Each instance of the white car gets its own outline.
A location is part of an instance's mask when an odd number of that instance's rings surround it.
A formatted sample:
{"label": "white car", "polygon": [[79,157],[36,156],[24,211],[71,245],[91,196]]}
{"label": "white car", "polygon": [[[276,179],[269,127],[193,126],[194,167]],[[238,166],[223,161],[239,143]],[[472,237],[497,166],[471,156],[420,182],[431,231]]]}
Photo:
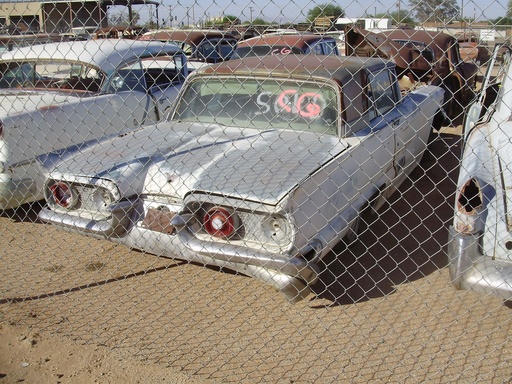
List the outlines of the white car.
{"label": "white car", "polygon": [[110,240],[151,253],[227,268],[258,278],[283,292],[290,301],[296,301],[308,295],[319,270],[319,261],[344,236],[354,237],[359,227],[359,215],[369,207],[377,209],[407,177],[419,162],[426,148],[434,117],[440,111],[444,90],[434,86],[424,86],[402,97],[393,64],[379,59],[348,58],[312,55],[267,56],[225,62],[193,72],[187,80],[169,120],[117,137],[78,151],[72,149],[55,161],[44,191],[48,206],[40,211],[40,218],[72,231]]}
{"label": "white car", "polygon": [[0,60],[0,209],[14,208],[24,203],[40,200],[44,197],[42,187],[44,179],[38,157],[47,153],[146,124],[160,121],[175,99],[187,74],[186,57],[176,45],[157,42],[145,42],[126,40],[74,41],[31,46],[4,53]]}
{"label": "white car", "polygon": [[512,300],[512,112],[512,64],[510,59],[499,66],[494,66],[499,54],[511,52],[509,48],[497,46],[489,64],[479,97],[470,107],[465,124],[464,148],[457,187],[453,224],[450,228],[448,251],[449,270],[452,285],[456,288],[491,294],[506,300]]}

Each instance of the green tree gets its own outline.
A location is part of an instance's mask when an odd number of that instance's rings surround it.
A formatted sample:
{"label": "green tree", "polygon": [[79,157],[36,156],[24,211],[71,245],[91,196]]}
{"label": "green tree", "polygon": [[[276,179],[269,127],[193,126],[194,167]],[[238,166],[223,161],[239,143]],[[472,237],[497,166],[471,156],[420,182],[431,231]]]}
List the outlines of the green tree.
{"label": "green tree", "polygon": [[236,24],[241,24],[241,22],[239,18],[235,16],[229,15],[227,15],[223,17],[223,23]]}
{"label": "green tree", "polygon": [[412,27],[416,25],[416,23],[412,16],[410,11],[408,10],[401,10],[400,12],[396,11],[393,12],[379,13],[374,17],[377,18],[389,18],[392,20],[392,24],[395,25],[404,25],[404,24]]}
{"label": "green tree", "polygon": [[414,10],[415,18],[420,22],[437,22],[444,23],[452,21],[460,15],[460,9],[456,0],[410,0],[409,3],[410,7]]}
{"label": "green tree", "polygon": [[252,22],[253,25],[267,25],[270,23],[261,18],[255,18]]}
{"label": "green tree", "polygon": [[337,18],[345,16],[345,11],[339,6],[329,3],[325,4],[321,4],[308,11],[307,20],[309,22],[314,22],[315,19],[319,17],[333,17]]}
{"label": "green tree", "polygon": [[494,25],[508,25],[506,26],[512,25],[512,17],[508,17],[508,16],[506,17],[500,17],[495,19],[489,20],[490,23]]}
{"label": "green tree", "polygon": [[506,17],[508,18],[512,18],[512,0],[509,0],[507,4],[507,8]]}

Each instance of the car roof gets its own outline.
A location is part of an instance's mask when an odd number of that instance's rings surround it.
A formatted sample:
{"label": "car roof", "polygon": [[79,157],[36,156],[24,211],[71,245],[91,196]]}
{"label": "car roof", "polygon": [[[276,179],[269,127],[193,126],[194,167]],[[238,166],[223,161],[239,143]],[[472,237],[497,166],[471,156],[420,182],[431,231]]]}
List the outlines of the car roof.
{"label": "car roof", "polygon": [[372,58],[352,56],[348,57],[338,56],[300,55],[271,55],[260,57],[249,57],[241,59],[231,60],[215,65],[201,68],[192,74],[194,77],[202,75],[229,75],[246,76],[250,77],[257,76],[269,77],[286,79],[291,78],[302,80],[318,79],[331,80],[335,81],[341,84],[351,80],[356,73],[364,68],[374,71],[385,68],[395,67],[395,64],[390,61],[378,58]]}
{"label": "car roof", "polygon": [[240,42],[238,46],[241,47],[269,45],[272,46],[284,45],[289,46],[294,46],[300,48],[309,47],[318,41],[326,40],[335,41],[332,37],[315,34],[271,34],[267,35],[263,35],[251,38]]}
{"label": "car roof", "polygon": [[383,31],[381,33],[392,40],[401,40],[422,42],[435,51],[438,52],[446,51],[450,46],[457,42],[457,38],[455,36],[445,33],[422,30],[406,29],[397,29],[393,30]]}
{"label": "car roof", "polygon": [[147,56],[155,56],[164,52],[171,54],[181,52],[179,47],[174,44],[167,43],[167,44],[156,41],[142,41],[122,39],[101,39],[96,40],[50,43],[21,48],[5,53],[1,56],[1,61],[36,59],[59,60],[71,60],[75,59],[80,62],[84,62],[99,68],[108,73],[114,70],[122,63],[136,57]]}
{"label": "car roof", "polygon": [[201,43],[205,38],[223,38],[237,40],[235,36],[229,33],[221,31],[201,30],[163,30],[161,31],[151,32],[147,33],[140,37],[141,40],[171,40],[189,43],[193,45],[197,45]]}

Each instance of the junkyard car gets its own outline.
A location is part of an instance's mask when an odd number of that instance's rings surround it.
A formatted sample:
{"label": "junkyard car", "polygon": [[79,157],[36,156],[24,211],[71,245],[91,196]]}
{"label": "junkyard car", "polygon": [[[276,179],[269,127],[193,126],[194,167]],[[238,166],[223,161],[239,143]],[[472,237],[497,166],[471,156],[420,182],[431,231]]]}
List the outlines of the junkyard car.
{"label": "junkyard car", "polygon": [[252,56],[259,56],[271,54],[274,55],[291,54],[306,54],[329,55],[340,55],[338,48],[336,39],[330,36],[309,33],[301,34],[271,34],[254,37],[243,41],[239,43],[231,59],[239,59]]}
{"label": "junkyard car", "polygon": [[512,299],[512,173],[511,167],[512,161],[512,67],[509,60],[494,79],[494,61],[499,59],[495,55],[504,51],[498,47],[489,66],[480,96],[471,107],[465,125],[465,136],[464,147],[457,187],[454,220],[450,230],[448,252],[450,277],[455,289],[470,289],[478,292],[489,293],[507,300]]}
{"label": "junkyard car", "polygon": [[6,35],[0,34],[0,54],[6,51],[10,51],[16,48],[48,43],[60,41],[61,36],[57,34],[35,33],[26,33],[22,34],[11,35],[7,34]]}
{"label": "junkyard car", "polygon": [[280,290],[293,302],[305,297],[317,278],[319,260],[346,234],[357,232],[359,213],[370,205],[377,209],[417,165],[425,149],[433,119],[443,99],[443,91],[437,86],[424,86],[402,97],[395,77],[394,64],[380,59],[347,58],[311,55],[267,56],[230,61],[201,69],[189,76],[169,120],[96,145],[80,153],[58,154],[54,160],[50,155],[46,161],[53,165],[44,189],[48,207],[40,212],[40,219],[77,232],[122,243],[151,253],[223,267],[258,278]]}
{"label": "junkyard car", "polygon": [[187,74],[185,57],[175,45],[166,45],[159,42],[137,42],[121,40],[53,43],[17,49],[3,54],[0,63],[0,210],[16,207],[24,203],[43,199],[41,167],[36,158],[45,153],[139,126],[144,123],[155,122],[161,119],[176,97]]}
{"label": "junkyard car", "polygon": [[221,62],[229,59],[236,47],[238,42],[238,38],[227,32],[211,30],[185,30],[177,29],[175,30],[164,30],[146,33],[139,38],[142,40],[155,40],[174,43],[180,47],[187,56],[189,70],[193,71],[207,64],[211,64]]}
{"label": "junkyard car", "polygon": [[396,64],[399,78],[406,75],[411,83],[422,82],[440,86],[445,89],[444,111],[454,124],[458,124],[463,118],[466,107],[474,100],[478,67],[474,62],[466,62],[461,59],[457,37],[444,33],[410,29],[397,29],[376,33],[355,27],[346,31],[346,55],[377,56],[393,60]]}

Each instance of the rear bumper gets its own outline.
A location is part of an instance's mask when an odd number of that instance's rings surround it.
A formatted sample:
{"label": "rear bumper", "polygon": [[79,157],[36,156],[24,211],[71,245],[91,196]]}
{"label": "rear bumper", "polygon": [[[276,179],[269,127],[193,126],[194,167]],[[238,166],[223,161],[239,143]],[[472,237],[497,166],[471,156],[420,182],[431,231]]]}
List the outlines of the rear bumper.
{"label": "rear bumper", "polygon": [[459,233],[451,226],[449,231],[448,252],[449,272],[452,285],[457,289],[464,289],[484,293],[488,293],[507,300],[512,299],[512,262],[497,260],[482,254],[478,236],[472,235],[464,235]]}
{"label": "rear bumper", "polygon": [[[216,266],[229,269],[257,279],[273,287],[285,295],[289,302],[297,302],[308,296],[311,292],[311,286],[318,280],[319,268],[315,263],[307,261],[302,255],[306,252],[321,245],[314,244],[293,256],[253,250],[245,247],[218,244],[201,241],[194,236],[184,224],[171,234],[145,228],[139,220],[143,215],[142,202],[137,198],[112,205],[102,219],[95,220],[45,208],[40,211],[39,218],[44,221],[52,223],[65,230],[98,238],[106,238],[112,241],[153,254],[208,265]],[[314,249],[318,254],[321,249]]]}

